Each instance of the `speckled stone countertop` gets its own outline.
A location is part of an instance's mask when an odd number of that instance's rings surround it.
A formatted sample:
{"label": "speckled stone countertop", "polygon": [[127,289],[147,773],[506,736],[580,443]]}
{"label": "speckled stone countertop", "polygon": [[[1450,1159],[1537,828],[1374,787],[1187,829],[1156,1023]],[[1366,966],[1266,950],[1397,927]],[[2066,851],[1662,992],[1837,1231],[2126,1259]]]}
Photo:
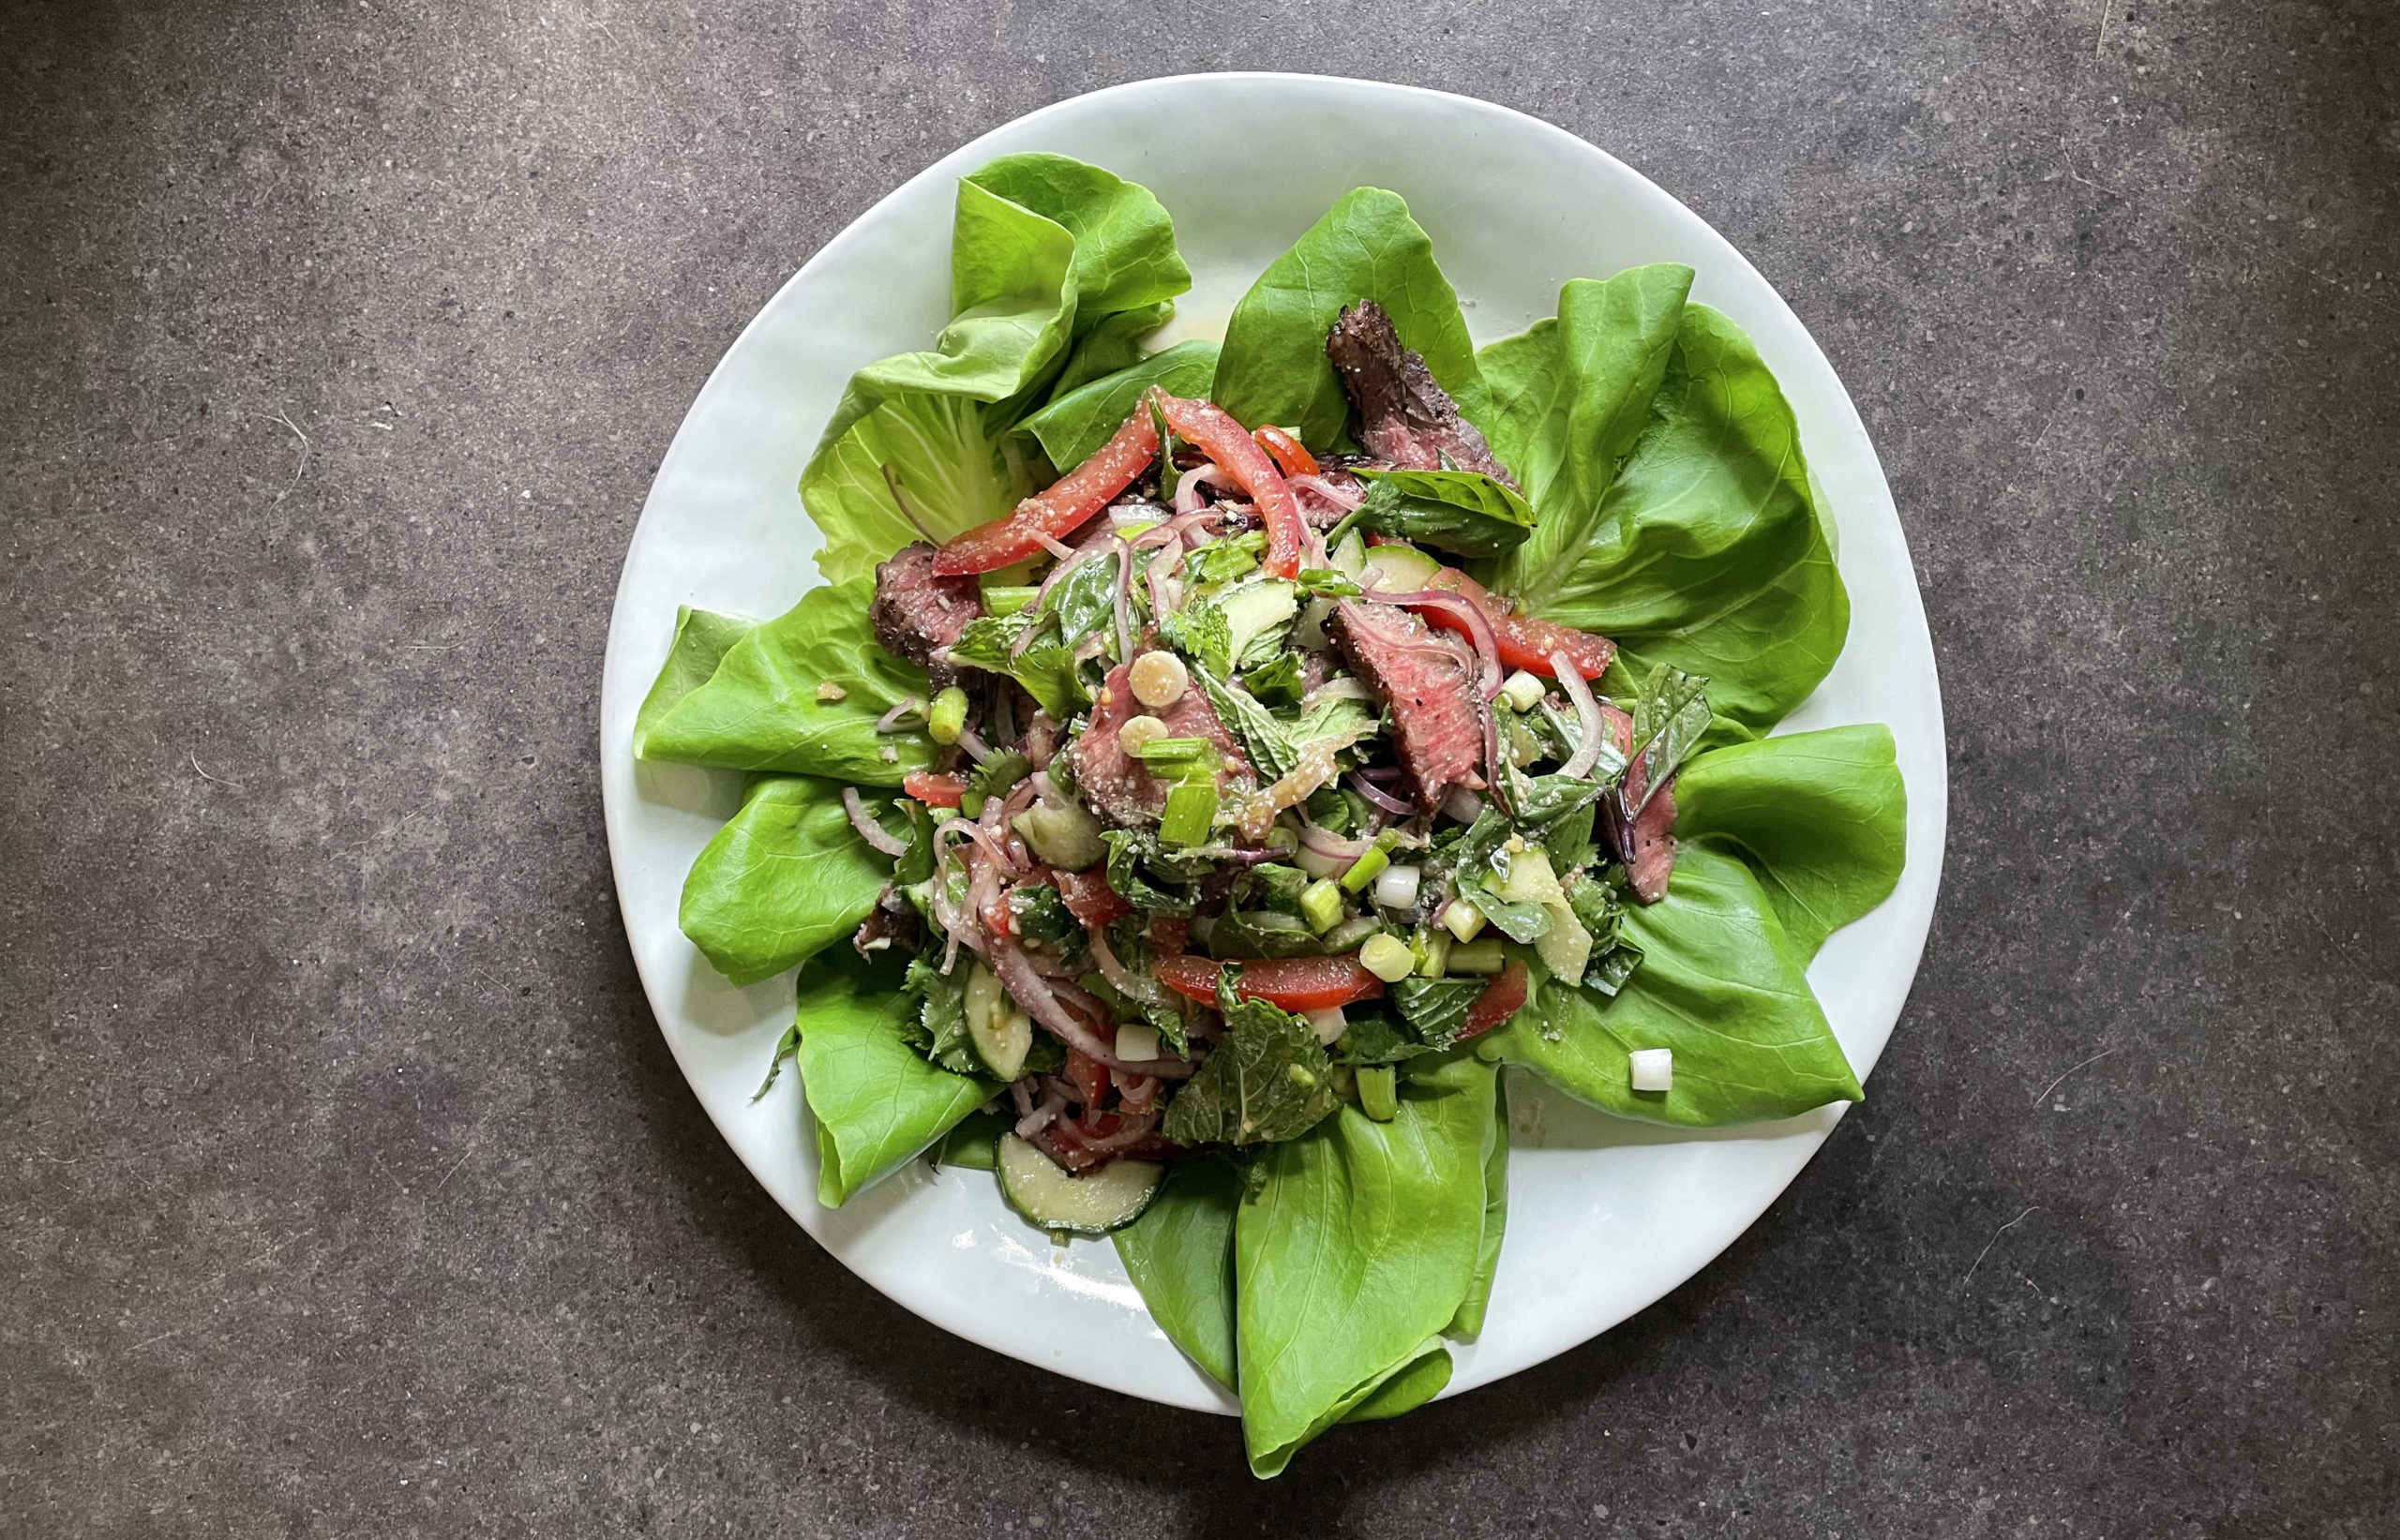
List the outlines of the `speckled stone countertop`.
{"label": "speckled stone countertop", "polygon": [[[377,0],[16,4],[0,8],[0,1532],[12,1535],[817,1535],[2386,1536],[2396,1518],[2400,1017],[2400,18],[2388,4],[2018,0],[1118,7]],[[1245,1473],[1233,1424],[1098,1393],[948,1339],[851,1278],[766,1199],[708,1126],[656,1035],[617,926],[594,770],[599,666],[612,583],[653,467],[712,361],[783,277],[883,191],[954,144],[1031,108],[1104,82],[1207,67],[1310,67],[1471,92],[1555,121],[1640,167],[1729,235],[1787,296],[1846,378],[1882,454],[1916,555],[1947,695],[1953,801],[1946,888],[1914,995],[1864,1105],[1761,1224],[1694,1281],[1625,1327],[1517,1378],[1390,1423],[1336,1430],[1272,1485]]]}

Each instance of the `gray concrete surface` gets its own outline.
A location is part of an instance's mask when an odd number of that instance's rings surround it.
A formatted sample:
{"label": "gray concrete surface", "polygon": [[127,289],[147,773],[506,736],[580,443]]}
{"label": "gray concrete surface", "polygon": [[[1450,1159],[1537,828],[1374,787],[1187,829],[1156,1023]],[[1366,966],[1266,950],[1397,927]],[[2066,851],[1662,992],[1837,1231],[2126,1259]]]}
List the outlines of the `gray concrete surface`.
{"label": "gray concrete surface", "polygon": [[[0,7],[0,1531],[12,1535],[838,1535],[2369,1536],[2394,1518],[2396,1263],[2395,491],[2400,480],[2400,26],[2388,4],[2003,0],[1146,7],[389,0],[59,4]],[[1338,1431],[1269,1487],[1243,1474],[1232,1427],[1055,1381],[944,1338],[855,1281],[770,1204],[709,1128],[660,1045],[617,929],[593,774],[598,669],[613,578],[652,468],[711,363],[782,277],[889,186],[975,132],[1085,87],[1187,67],[1293,66],[1454,87],[1545,115],[1639,165],[1726,232],[1788,295],[1852,384],[1883,455],[1919,559],[1950,708],[1954,811],[1946,891],[1913,1000],[1867,1104],[1757,1229],[1693,1283],[1622,1330],[1514,1380],[1391,1424]]]}

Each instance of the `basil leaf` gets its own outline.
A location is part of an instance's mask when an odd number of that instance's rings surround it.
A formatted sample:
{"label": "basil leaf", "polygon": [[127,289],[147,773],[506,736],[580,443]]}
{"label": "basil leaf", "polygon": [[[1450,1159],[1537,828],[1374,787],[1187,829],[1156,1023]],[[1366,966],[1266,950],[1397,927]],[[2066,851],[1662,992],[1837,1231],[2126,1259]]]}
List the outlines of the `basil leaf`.
{"label": "basil leaf", "polygon": [[891,874],[891,860],[867,846],[848,821],[837,784],[810,777],[764,777],[750,787],[741,810],[712,839],[688,872],[679,908],[679,925],[716,969],[737,986],[773,977],[849,935],[872,911]]}
{"label": "basil leaf", "polygon": [[[1636,699],[1631,715],[1632,759],[1642,764],[1644,773],[1643,805],[1673,775],[1709,729],[1712,718],[1704,692],[1707,680],[1659,663],[1651,671]],[[1624,810],[1628,819],[1642,811],[1638,805]]]}
{"label": "basil leaf", "polygon": [[[1113,635],[1116,591],[1120,565],[1128,559],[1122,550],[1110,550],[1078,562],[1045,596],[1042,613],[1055,619],[1058,637],[1079,639],[1101,632]],[[1072,646],[1062,641],[1062,649]]]}
{"label": "basil leaf", "polygon": [[1121,1261],[1159,1326],[1202,1370],[1230,1391],[1236,1383],[1235,1310],[1233,1241],[1243,1180],[1231,1160],[1208,1157],[1171,1165],[1150,1204],[1132,1224],[1116,1232],[1113,1237]]}
{"label": "basil leaf", "polygon": [[[1434,1047],[1421,1040],[1397,1018],[1383,1009],[1347,1009],[1344,1034],[1336,1043],[1335,1062],[1352,1066],[1390,1064],[1434,1051]],[[1463,1009],[1457,1020],[1463,1022]]]}
{"label": "basil leaf", "polygon": [[796,1059],[807,1108],[815,1122],[819,1162],[818,1201],[833,1208],[908,1160],[1001,1089],[983,1079],[951,1072],[928,1062],[903,1039],[919,1002],[847,950],[835,950],[802,977],[795,1020],[800,1038]]}
{"label": "basil leaf", "polygon": [[1398,194],[1362,187],[1346,194],[1259,277],[1230,316],[1211,393],[1216,402],[1248,427],[1270,423],[1295,428],[1303,443],[1331,447],[1344,441],[1350,404],[1325,351],[1328,333],[1342,309],[1361,299],[1373,299],[1389,314],[1402,344],[1421,354],[1434,378],[1472,418],[1483,394],[1473,348],[1454,291],[1434,261],[1431,242]]}
{"label": "basil leaf", "polygon": [[1315,933],[1298,919],[1282,913],[1229,910],[1218,917],[1208,930],[1208,945],[1210,954],[1221,959],[1243,960],[1263,958],[1273,959],[1325,955],[1325,949]]}
{"label": "basil leaf", "polygon": [[1470,471],[1362,471],[1358,473],[1372,481],[1365,501],[1342,520],[1342,528],[1389,533],[1471,558],[1495,558],[1523,543],[1531,533],[1537,516],[1522,496],[1491,476]]}
{"label": "basil leaf", "polygon": [[1275,659],[1249,670],[1243,677],[1244,685],[1257,701],[1270,708],[1288,708],[1299,706],[1304,695],[1299,652],[1296,650],[1279,653]]}
{"label": "basil leaf", "polygon": [[1103,830],[1101,837],[1110,851],[1105,864],[1109,886],[1128,903],[1145,913],[1179,917],[1194,914],[1196,905],[1192,896],[1169,878],[1155,886],[1146,874],[1149,863],[1161,856],[1156,837],[1131,830]]}
{"label": "basil leaf", "polygon": [[1510,940],[1530,945],[1548,934],[1552,927],[1552,917],[1538,902],[1512,902],[1501,897],[1489,876],[1462,884],[1463,896],[1498,930]]}
{"label": "basil leaf", "polygon": [[1054,719],[1063,722],[1078,712],[1090,701],[1071,650],[1055,638],[1055,630],[1015,652],[1014,644],[1029,626],[1050,626],[1046,618],[1021,610],[1006,616],[982,616],[970,622],[947,650],[952,664],[1001,674],[1015,680]]}
{"label": "basil leaf", "polygon": [[1180,572],[1185,582],[1196,588],[1228,582],[1258,568],[1265,542],[1263,533],[1255,531],[1231,538],[1212,541],[1183,556]]}
{"label": "basil leaf", "polygon": [[1010,888],[1007,900],[1020,934],[1029,940],[1068,948],[1081,942],[1085,930],[1067,908],[1058,889],[1045,883],[1022,883]]}
{"label": "basil leaf", "polygon": [[930,767],[936,747],[922,731],[878,733],[876,721],[906,697],[929,698],[925,671],[887,654],[875,640],[866,618],[873,589],[871,578],[815,589],[785,615],[756,627],[728,648],[712,676],[652,721],[644,738],[642,756],[741,769],[817,774],[859,786],[897,786],[907,771]]}
{"label": "basil leaf", "polygon": [[1479,1264],[1485,1228],[1485,1167],[1498,1129],[1492,1068],[1463,1054],[1402,1078],[1398,1114],[1388,1125],[1345,1106],[1313,1136],[1272,1145],[1261,1155],[1262,1187],[1236,1215],[1237,1343],[1245,1437],[1253,1472],[1265,1477],[1281,1472],[1298,1447],[1373,1398],[1378,1389],[1440,1349],[1438,1338],[1463,1305]]}
{"label": "basil leaf", "polygon": [[[1706,1127],[1790,1117],[1833,1101],[1860,1100],[1860,1087],[1807,983],[1805,953],[1786,933],[1758,879],[1742,860],[1702,842],[1679,849],[1672,890],[1664,900],[1626,913],[1622,930],[1643,955],[1641,967],[1611,1000],[1540,973],[1527,1009],[1477,1043],[1479,1055],[1524,1065],[1577,1099],[1622,1115],[1673,1125]],[[1673,1087],[1665,1094],[1630,1090],[1629,1051],[1662,1047],[1673,1051]]]}

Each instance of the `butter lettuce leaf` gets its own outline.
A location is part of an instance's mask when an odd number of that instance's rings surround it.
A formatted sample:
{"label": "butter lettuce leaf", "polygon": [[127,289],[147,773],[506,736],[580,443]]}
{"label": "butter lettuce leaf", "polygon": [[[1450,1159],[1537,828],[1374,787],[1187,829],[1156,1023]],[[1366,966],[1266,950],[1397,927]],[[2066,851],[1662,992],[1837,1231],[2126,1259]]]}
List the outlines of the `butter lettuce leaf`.
{"label": "butter lettuce leaf", "polygon": [[677,623],[668,658],[638,710],[632,735],[636,757],[645,757],[644,745],[650,727],[685,696],[713,676],[726,652],[758,622],[745,618],[724,615],[686,606],[679,607]]}
{"label": "butter lettuce leaf", "polygon": [[925,1060],[906,1039],[920,1003],[892,976],[874,969],[844,949],[835,949],[802,975],[795,1017],[799,1039],[795,1060],[808,1111],[814,1119],[820,1166],[818,1201],[835,1208],[930,1145],[1001,1088],[986,1081],[941,1069]]}
{"label": "butter lettuce leaf", "polygon": [[1133,1223],[1114,1233],[1115,1244],[1128,1273],[1162,1332],[1205,1372],[1229,1390],[1237,1384],[1233,1241],[1237,1211],[1242,1196],[1242,1180],[1232,1161],[1220,1158],[1202,1158],[1172,1165],[1149,1205]]}
{"label": "butter lettuce leaf", "polygon": [[[1578,1099],[1618,1114],[1652,1122],[1702,1128],[1786,1118],[1834,1101],[1861,1100],[1863,1093],[1806,979],[1807,951],[1787,934],[1759,879],[1742,860],[1702,841],[1679,848],[1670,891],[1660,902],[1627,911],[1622,931],[1643,952],[1641,966],[1612,998],[1536,970],[1534,997],[1509,1024],[1477,1041],[1481,1057],[1523,1065]],[[1630,1052],[1663,1047],[1673,1053],[1672,1090],[1660,1094],[1630,1090]]]}
{"label": "butter lettuce leaf", "polygon": [[717,970],[736,985],[747,985],[784,971],[850,935],[870,912],[892,872],[892,860],[865,845],[847,817],[840,784],[806,776],[762,778],[749,788],[741,811],[713,836],[687,874],[678,915],[681,928]]}
{"label": "butter lettuce leaf", "polygon": [[1479,1263],[1485,1220],[1485,1169],[1497,1127],[1492,1068],[1464,1054],[1404,1076],[1394,1120],[1381,1124],[1346,1106],[1312,1136],[1269,1146],[1260,1159],[1264,1183],[1238,1212],[1235,1227],[1238,1371],[1246,1441],[1253,1472],[1265,1477],[1281,1472],[1299,1446],[1364,1404],[1384,1385],[1441,1348],[1438,1339],[1464,1302]]}
{"label": "butter lettuce leaf", "polygon": [[1220,354],[1216,343],[1189,341],[1136,360],[1061,394],[1018,426],[1036,439],[1052,464],[1063,470],[1074,468],[1108,441],[1132,413],[1141,396],[1154,383],[1174,395],[1189,396],[1206,394]]}
{"label": "butter lettuce leaf", "polygon": [[870,577],[813,590],[784,616],[755,627],[728,649],[708,681],[686,693],[651,724],[640,749],[644,758],[818,775],[860,786],[897,786],[907,771],[930,766],[936,747],[922,731],[878,734],[876,721],[905,697],[930,698],[925,671],[882,651],[866,619],[874,583]]}
{"label": "butter lettuce leaf", "polygon": [[1402,343],[1421,354],[1433,376],[1473,420],[1483,398],[1480,372],[1455,292],[1434,260],[1430,238],[1395,192],[1361,187],[1342,196],[1286,253],[1268,267],[1237,306],[1228,323],[1211,393],[1218,405],[1250,427],[1270,423],[1297,430],[1304,443],[1326,448],[1346,441],[1349,400],[1326,352],[1327,336],[1341,310],[1361,299],[1373,299],[1389,314]]}

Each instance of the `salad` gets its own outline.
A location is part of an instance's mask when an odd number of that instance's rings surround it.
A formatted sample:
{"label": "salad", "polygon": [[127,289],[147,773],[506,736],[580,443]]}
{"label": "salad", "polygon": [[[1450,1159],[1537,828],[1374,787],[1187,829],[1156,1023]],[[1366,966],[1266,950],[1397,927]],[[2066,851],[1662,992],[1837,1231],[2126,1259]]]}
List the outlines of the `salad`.
{"label": "salad", "polygon": [[1905,791],[1880,725],[1767,737],[1832,668],[1849,608],[1789,405],[1741,330],[1688,296],[1692,271],[1665,263],[1565,285],[1555,319],[1477,350],[1427,236],[1392,192],[1354,189],[1258,278],[1216,342],[1145,350],[1190,283],[1167,211],[1144,188],[1078,160],[1033,154],[998,159],[958,184],[951,321],[930,347],[857,373],[800,481],[825,583],[764,622],[687,608],[634,732],[638,755],[750,771],[743,804],[693,864],[681,925],[716,970],[744,985],[796,968],[797,1014],[768,1072],[795,1058],[830,1206],[916,1159],[992,1171],[1010,1205],[1054,1235],[1108,1235],[1166,1336],[1240,1400],[1252,1469],[1271,1476],[1327,1426],[1407,1412],[1448,1383],[1448,1348],[1480,1330],[1507,1220],[1506,1065],[1619,1115],[1694,1128],[1788,1117],[1862,1092],[1805,979],[1818,947],[1892,891],[1903,862]]}

